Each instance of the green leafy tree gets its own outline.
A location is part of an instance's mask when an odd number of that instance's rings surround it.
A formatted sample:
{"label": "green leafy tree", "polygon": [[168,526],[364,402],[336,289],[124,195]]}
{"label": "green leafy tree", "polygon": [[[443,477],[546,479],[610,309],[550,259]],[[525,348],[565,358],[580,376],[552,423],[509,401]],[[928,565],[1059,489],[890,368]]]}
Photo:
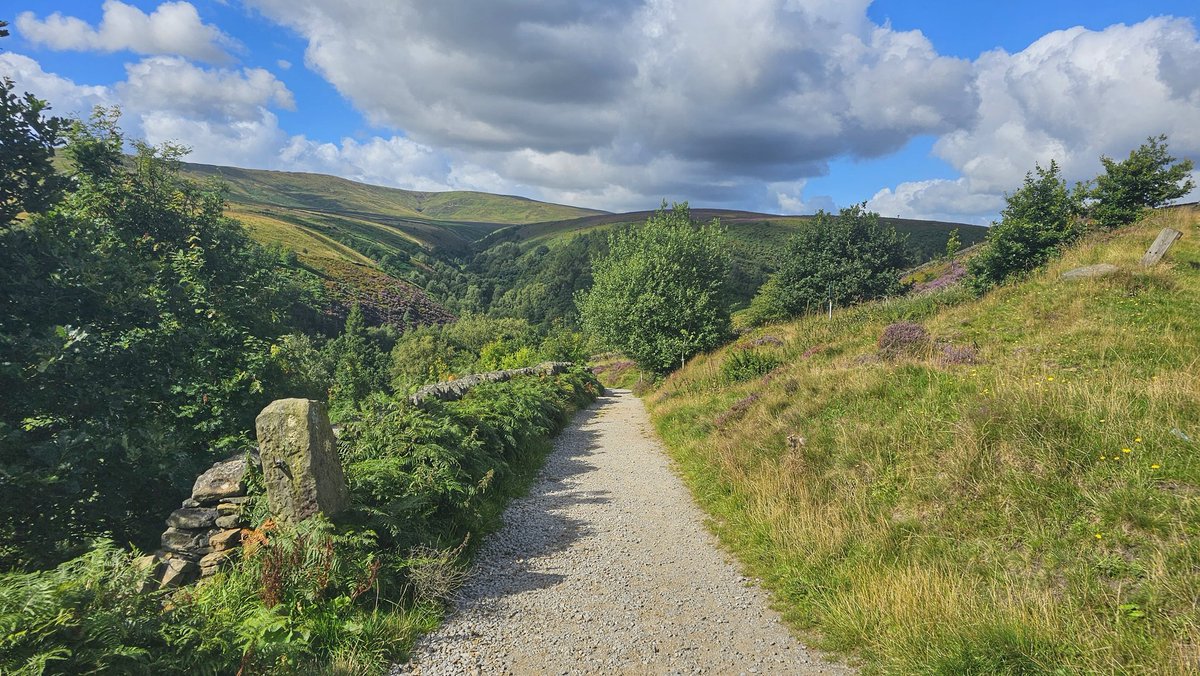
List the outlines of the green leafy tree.
{"label": "green leafy tree", "polygon": [[1119,162],[1107,157],[1100,158],[1106,171],[1096,179],[1096,186],[1090,195],[1095,201],[1091,214],[1102,228],[1114,228],[1133,222],[1146,209],[1162,206],[1189,193],[1196,185],[1189,175],[1195,164],[1190,160],[1178,161],[1167,152],[1167,135],[1148,138],[1146,142],[1131,152],[1128,158]]}
{"label": "green leafy tree", "polygon": [[958,228],[956,228],[949,233],[945,247],[944,254],[944,259],[951,262],[962,246]]}
{"label": "green leafy tree", "polygon": [[642,367],[658,373],[666,373],[694,354],[717,347],[730,333],[730,319],[724,291],[730,263],[725,233],[716,221],[699,226],[692,222],[687,204],[675,204],[669,211],[665,203],[643,226],[611,235],[608,253],[593,260],[593,288],[576,296],[582,324],[587,330],[638,362]]}
{"label": "green leafy tree", "polygon": [[[43,211],[58,200],[65,185],[65,178],[56,172],[52,164],[55,150],[65,142],[64,133],[69,123],[67,119],[46,115],[51,106],[29,93],[18,95],[14,91],[15,83],[5,76],[0,82],[0,227],[8,226],[20,213]],[[8,34],[0,26],[0,38]]]}
{"label": "green leafy tree", "polygon": [[1082,183],[1069,190],[1056,162],[1052,161],[1047,169],[1037,165],[1034,172],[1027,173],[1022,187],[1006,197],[1006,206],[1001,213],[1001,221],[990,227],[985,245],[980,252],[968,262],[968,286],[980,293],[1011,278],[1033,270],[1059,255],[1064,247],[1075,241],[1083,234],[1082,216],[1087,188]]}
{"label": "green leafy tree", "polygon": [[843,209],[836,217],[821,211],[814,220],[804,225],[785,245],[779,269],[751,303],[751,321],[758,322],[785,318],[823,309],[829,301],[838,307],[897,294],[904,290],[898,275],[913,259],[905,236],[880,223],[878,214],[866,210],[863,204]]}
{"label": "green leafy tree", "polygon": [[343,333],[326,344],[326,354],[331,365],[332,381],[329,393],[331,415],[336,419],[353,413],[371,393],[386,390],[388,357],[368,334],[361,308],[356,303],[349,312]]}
{"label": "green leafy tree", "polygon": [[128,162],[114,113],[101,113],[88,125],[74,125],[67,148],[71,188],[58,203],[0,230],[0,505],[0,565],[39,565],[72,555],[92,537],[110,536],[119,541],[154,547],[163,516],[184,497],[198,469],[247,445],[254,418],[277,390],[270,346],[289,329],[299,305],[314,305],[310,284],[299,282],[298,272],[281,268],[279,258],[251,241],[241,227],[224,217],[221,189],[190,183],[177,174],[182,148],[136,145],[137,155]]}

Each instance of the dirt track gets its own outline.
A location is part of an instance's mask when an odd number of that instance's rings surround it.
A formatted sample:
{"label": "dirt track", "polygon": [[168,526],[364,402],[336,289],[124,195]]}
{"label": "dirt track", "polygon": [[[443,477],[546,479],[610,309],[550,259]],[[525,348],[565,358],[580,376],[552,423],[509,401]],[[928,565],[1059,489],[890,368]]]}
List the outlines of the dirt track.
{"label": "dirt track", "polygon": [[611,390],[594,405],[579,414],[559,438],[534,488],[506,510],[504,527],[485,541],[472,575],[447,623],[420,642],[409,664],[397,667],[395,673],[436,674],[561,674],[576,673],[693,674],[851,674],[847,667],[828,663],[796,641],[767,606],[767,595],[742,576],[703,525],[703,516],[676,475],[653,432],[642,402],[627,391]]}

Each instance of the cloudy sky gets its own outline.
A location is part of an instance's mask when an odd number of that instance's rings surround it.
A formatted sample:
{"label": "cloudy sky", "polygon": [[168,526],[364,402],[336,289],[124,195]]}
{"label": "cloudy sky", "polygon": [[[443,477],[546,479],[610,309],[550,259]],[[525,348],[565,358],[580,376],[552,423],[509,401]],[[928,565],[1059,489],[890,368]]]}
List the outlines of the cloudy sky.
{"label": "cloudy sky", "polygon": [[1123,2],[1019,0],[989,2],[882,0],[323,0],[63,1],[9,0],[0,12],[14,34],[0,43],[0,72],[51,103],[57,112],[84,115],[96,104],[120,104],[127,134],[154,142],[174,139],[191,147],[194,162],[329,173],[378,184],[421,190],[474,189],[612,210],[650,209],[663,198],[707,206],[802,214],[864,201],[882,214],[987,223],[1033,165],[1056,159],[1072,181],[1096,175],[1100,155],[1123,156],[1150,135],[1168,133],[1173,154],[1200,160],[1200,41],[1196,0]]}

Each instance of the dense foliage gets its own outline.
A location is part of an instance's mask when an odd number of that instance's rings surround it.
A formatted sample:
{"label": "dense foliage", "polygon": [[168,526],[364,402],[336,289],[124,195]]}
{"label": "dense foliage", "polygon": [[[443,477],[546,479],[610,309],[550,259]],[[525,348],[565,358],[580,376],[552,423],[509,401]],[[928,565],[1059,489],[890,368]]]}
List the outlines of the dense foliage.
{"label": "dense foliage", "polygon": [[293,530],[258,530],[249,538],[261,543],[247,552],[245,562],[211,581],[177,593],[134,593],[143,576],[125,553],[106,543],[53,570],[0,576],[0,672],[28,674],[104,671],[124,673],[383,673],[410,646],[415,634],[434,623],[448,588],[462,573],[464,542],[496,524],[504,502],[534,475],[548,436],[566,422],[571,412],[596,396],[599,384],[583,369],[552,378],[530,377],[480,386],[460,401],[419,407],[377,393],[364,402],[360,422],[348,423],[339,444],[354,506],[335,523],[312,518]]}
{"label": "dense foliage", "polygon": [[111,536],[121,541],[149,542],[163,514],[183,496],[197,468],[244,444],[254,416],[271,397],[287,393],[288,384],[272,358],[272,343],[311,315],[320,298],[315,279],[285,265],[283,257],[250,241],[239,226],[223,217],[220,191],[181,180],[177,173],[178,148],[137,146],[136,156],[127,164],[114,116],[100,113],[89,126],[75,125],[67,148],[69,189],[60,201],[0,230],[0,505],[0,565],[46,563],[76,552],[92,537]]}
{"label": "dense foliage", "polygon": [[410,278],[424,287],[453,311],[462,314],[481,314],[522,319],[541,329],[546,329],[557,323],[574,326],[578,317],[573,299],[576,293],[590,288],[592,283],[592,258],[607,251],[606,233],[584,233],[572,237],[564,243],[551,247],[542,244],[525,246],[498,236],[486,241],[491,245],[469,257],[461,266],[449,261],[426,255],[420,259],[423,266],[410,273]]}
{"label": "dense foliage", "polygon": [[1115,228],[1132,222],[1147,209],[1161,206],[1188,194],[1195,186],[1189,174],[1195,166],[1191,160],[1177,161],[1167,151],[1167,136],[1149,137],[1146,142],[1132,151],[1127,159],[1119,162],[1107,157],[1100,158],[1106,172],[1098,176],[1091,197],[1096,200],[1091,214],[1102,228]]}
{"label": "dense foliage", "polygon": [[62,145],[63,137],[68,121],[62,118],[46,115],[49,105],[29,93],[19,96],[14,92],[14,82],[5,76],[0,81],[0,228],[7,227],[21,212],[41,212],[57,200],[64,186],[64,178],[53,171],[52,162],[56,148]]}
{"label": "dense foliage", "polygon": [[750,320],[755,323],[795,316],[823,309],[829,302],[839,307],[900,293],[904,289],[898,274],[915,259],[905,238],[892,227],[881,224],[877,213],[867,211],[862,204],[841,210],[836,217],[821,211],[813,222],[802,227],[786,244],[779,268],[751,303]]}
{"label": "dense foliage", "polygon": [[662,374],[697,353],[717,347],[730,333],[730,318],[725,296],[725,284],[730,262],[724,233],[717,222],[699,226],[692,222],[687,204],[676,204],[669,211],[665,205],[641,227],[610,235],[609,253],[593,261],[594,288],[580,295],[577,302],[585,329],[638,362],[645,369]]}
{"label": "dense foliage", "polygon": [[1052,161],[1047,169],[1037,165],[1035,171],[1027,174],[1022,187],[1006,197],[1006,207],[1002,210],[1000,222],[993,225],[982,251],[968,262],[969,287],[981,292],[1012,277],[1034,270],[1061,253],[1062,249],[1079,238],[1085,232],[1081,217],[1084,212],[1085,186],[1069,189],[1056,162]]}
{"label": "dense foliage", "polygon": [[582,334],[558,325],[544,331],[521,319],[468,316],[450,324],[420,327],[406,332],[397,339],[391,352],[391,381],[394,389],[400,392],[427,383],[450,379],[465,373],[530,366],[543,361],[584,361],[588,355],[589,342]]}

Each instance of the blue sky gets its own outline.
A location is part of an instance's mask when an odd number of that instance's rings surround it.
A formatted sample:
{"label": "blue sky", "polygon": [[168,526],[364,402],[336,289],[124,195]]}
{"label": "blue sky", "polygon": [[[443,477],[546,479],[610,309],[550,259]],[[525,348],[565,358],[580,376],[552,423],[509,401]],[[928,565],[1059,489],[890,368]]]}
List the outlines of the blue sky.
{"label": "blue sky", "polygon": [[285,170],[315,171],[410,189],[478,189],[616,210],[650,208],[663,198],[706,205],[798,214],[864,201],[884,214],[987,223],[1033,164],[1057,160],[1072,181],[1096,174],[1101,154],[1122,155],[1150,134],[1168,133],[1175,155],[1200,159],[1200,54],[1196,2],[915,2],[896,0],[627,0],[533,3],[516,0],[360,0],[237,0],[58,2],[17,0],[1,11],[14,35],[0,43],[0,70],[66,113],[85,113],[93,104],[122,105],[127,133],[153,141],[178,140],[192,147],[196,161]]}

